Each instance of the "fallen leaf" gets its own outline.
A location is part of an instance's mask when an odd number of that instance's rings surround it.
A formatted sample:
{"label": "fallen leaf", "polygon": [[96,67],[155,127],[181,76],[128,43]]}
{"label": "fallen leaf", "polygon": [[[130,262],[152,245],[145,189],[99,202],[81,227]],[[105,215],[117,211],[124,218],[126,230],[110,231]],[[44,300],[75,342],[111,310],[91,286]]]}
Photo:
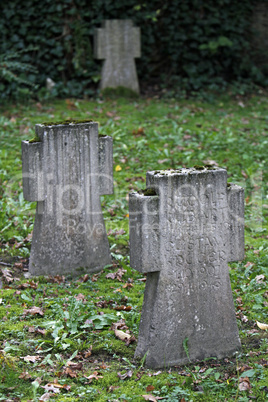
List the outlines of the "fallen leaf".
{"label": "fallen leaf", "polygon": [[125,341],[131,338],[131,335],[124,332],[120,330],[116,329],[114,331],[117,338],[118,338],[123,341]]}
{"label": "fallen leaf", "polygon": [[86,296],[81,293],[77,294],[79,295],[74,296],[78,301],[81,300],[84,302],[86,301]]}
{"label": "fallen leaf", "polygon": [[119,165],[118,164],[115,168],[115,171],[118,172],[122,170],[121,166]]}
{"label": "fallen leaf", "polygon": [[59,387],[54,386],[58,384],[48,383],[50,384],[47,384],[44,386],[41,387],[45,389],[45,390],[56,394],[56,393],[60,393],[60,391]]}
{"label": "fallen leaf", "polygon": [[89,349],[84,352],[84,357],[87,358],[91,356],[92,352],[92,344]]}
{"label": "fallen leaf", "polygon": [[121,380],[125,380],[127,378],[131,378],[133,374],[134,373],[130,370],[128,370],[125,374],[121,374],[119,371],[117,374],[118,376]]}
{"label": "fallen leaf", "polygon": [[90,275],[86,274],[82,277],[81,282],[83,283],[87,282],[89,280],[89,276]]}
{"label": "fallen leaf", "polygon": [[248,260],[247,264],[244,265],[245,268],[251,267],[250,268],[255,265],[255,264],[249,261]]}
{"label": "fallen leaf", "polygon": [[23,359],[25,361],[34,363],[39,360],[40,360],[40,357],[38,356],[33,356],[27,355],[27,356],[20,358]]}
{"label": "fallen leaf", "polygon": [[94,378],[95,379],[97,380],[104,377],[102,376],[100,376],[97,371],[94,371],[93,374],[92,374],[88,376],[83,377],[89,380],[89,383],[88,384],[92,382]]}
{"label": "fallen leaf", "polygon": [[92,283],[93,282],[96,282],[98,280],[99,276],[98,274],[93,274],[91,278]]}
{"label": "fallen leaf", "polygon": [[149,385],[148,387],[147,385],[146,391],[149,392],[153,391],[155,388],[153,385]]}
{"label": "fallen leaf", "polygon": [[256,322],[258,327],[263,330],[268,330],[268,324],[261,323],[257,321]]}
{"label": "fallen leaf", "polygon": [[263,283],[263,281],[265,278],[266,277],[262,274],[258,275],[255,277],[256,282],[259,283]]}
{"label": "fallen leaf", "polygon": [[47,393],[43,394],[39,399],[39,402],[45,402],[49,400],[51,396],[56,395],[53,393]]}
{"label": "fallen leaf", "polygon": [[65,375],[72,377],[70,378],[75,378],[77,377],[77,373],[76,373],[70,368],[68,367],[64,369],[64,374],[67,374]]}
{"label": "fallen leaf", "polygon": [[57,275],[53,276],[49,276],[49,282],[53,283],[57,283],[60,284],[64,282],[65,282],[65,276]]}
{"label": "fallen leaf", "polygon": [[123,286],[123,288],[132,288],[134,285],[130,283],[125,283]]}
{"label": "fallen leaf", "polygon": [[5,279],[7,283],[10,283],[14,281],[14,277],[13,279],[11,270],[7,269],[9,268],[4,268],[2,269],[1,269],[4,280]]}
{"label": "fallen leaf", "polygon": [[51,382],[43,386],[42,384],[42,386],[46,391],[50,391],[59,393],[60,392],[59,389],[66,389],[66,391],[70,391],[71,387],[70,385],[64,384],[63,385],[59,384],[57,379],[55,379],[54,382]]}
{"label": "fallen leaf", "polygon": [[21,269],[25,268],[23,267],[23,263],[15,263],[14,266],[14,268]]}
{"label": "fallen leaf", "polygon": [[251,385],[248,377],[243,377],[245,378],[239,378],[239,390],[242,391],[247,391],[251,389]]}
{"label": "fallen leaf", "polygon": [[27,380],[32,378],[27,371],[25,373],[25,371],[18,377],[21,379]]}
{"label": "fallen leaf", "polygon": [[119,388],[119,386],[111,386],[108,388],[108,392],[113,392],[114,390]]}
{"label": "fallen leaf", "polygon": [[44,313],[42,309],[38,307],[35,306],[29,309],[25,309],[23,312],[23,316],[27,315],[28,314],[34,315],[38,314],[42,316],[44,315]]}
{"label": "fallen leaf", "polygon": [[159,400],[166,399],[162,397],[156,397],[150,394],[146,395],[142,395],[143,398],[147,401],[153,402],[157,402]]}
{"label": "fallen leaf", "polygon": [[81,362],[79,363],[75,363],[71,361],[69,361],[65,364],[73,370],[82,370],[83,366]]}
{"label": "fallen leaf", "polygon": [[114,309],[118,311],[129,311],[133,308],[130,306],[126,306],[122,305],[124,306],[116,306]]}

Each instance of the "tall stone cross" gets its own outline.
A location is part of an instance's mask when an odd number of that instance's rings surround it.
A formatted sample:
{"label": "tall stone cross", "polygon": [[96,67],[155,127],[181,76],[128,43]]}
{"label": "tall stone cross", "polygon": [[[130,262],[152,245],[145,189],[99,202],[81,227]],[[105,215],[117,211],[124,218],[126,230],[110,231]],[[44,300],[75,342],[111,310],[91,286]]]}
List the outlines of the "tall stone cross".
{"label": "tall stone cross", "polygon": [[33,234],[29,269],[30,275],[67,274],[76,274],[83,272],[94,272],[101,269],[110,262],[110,250],[101,209],[100,195],[113,193],[113,173],[112,138],[108,136],[98,136],[98,124],[94,122],[85,123],[79,123],[36,125],[36,134],[37,142],[22,141],[22,153],[23,187],[24,198],[29,201],[37,201],[37,206]]}
{"label": "tall stone cross", "polygon": [[147,183],[148,190],[143,193],[132,193],[129,198],[130,236],[130,265],[141,273],[147,273],[147,279],[141,318],[136,357],[146,356],[146,366],[154,368],[178,365],[193,361],[215,356],[219,358],[225,357],[237,350],[240,346],[228,269],[228,262],[244,259],[244,202],[243,189],[235,184],[227,185],[227,173],[225,169],[208,167],[147,172]]}
{"label": "tall stone cross", "polygon": [[102,70],[101,77],[101,89],[108,88],[106,87],[115,88],[121,86],[130,89],[139,94],[139,85],[136,70],[134,58],[141,57],[140,42],[140,29],[133,26],[132,20],[105,20],[102,24],[102,28],[96,28],[95,31],[94,46],[95,58],[100,59],[105,59]]}

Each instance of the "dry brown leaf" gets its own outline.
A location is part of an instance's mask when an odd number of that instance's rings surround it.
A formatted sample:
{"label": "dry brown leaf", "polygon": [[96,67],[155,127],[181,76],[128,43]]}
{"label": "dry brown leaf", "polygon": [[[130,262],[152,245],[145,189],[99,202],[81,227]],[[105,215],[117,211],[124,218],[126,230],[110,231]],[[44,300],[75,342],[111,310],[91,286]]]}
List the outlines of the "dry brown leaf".
{"label": "dry brown leaf", "polygon": [[133,308],[131,306],[127,306],[123,305],[121,306],[117,306],[113,309],[120,311],[129,311]]}
{"label": "dry brown leaf", "polygon": [[125,283],[123,286],[123,288],[132,288],[134,285],[131,283]]}
{"label": "dry brown leaf", "polygon": [[118,281],[122,281],[122,277],[127,271],[121,268],[119,268],[117,272],[112,272],[107,274],[106,277],[108,279],[117,279]]}
{"label": "dry brown leaf", "polygon": [[248,377],[243,377],[245,378],[239,378],[239,390],[242,391],[247,391],[251,389],[251,385]]}
{"label": "dry brown leaf", "polygon": [[67,374],[65,375],[72,377],[70,378],[75,378],[77,377],[77,373],[74,372],[71,368],[67,367],[64,369],[64,374]]}
{"label": "dry brown leaf", "polygon": [[38,307],[35,306],[29,309],[25,309],[23,312],[23,314],[24,316],[28,314],[34,315],[38,314],[42,316],[44,315],[44,313],[42,309]]}
{"label": "dry brown leaf", "polygon": [[87,358],[91,356],[92,352],[92,345],[90,345],[90,348],[84,352],[84,357]]}
{"label": "dry brown leaf", "polygon": [[268,324],[261,323],[257,321],[256,322],[258,327],[263,330],[268,330]]}
{"label": "dry brown leaf", "polygon": [[77,294],[79,295],[74,296],[78,301],[81,300],[84,302],[86,301],[86,296],[81,293]]}
{"label": "dry brown leaf", "polygon": [[149,392],[153,391],[155,388],[153,385],[149,385],[148,387],[147,385],[146,391]]}
{"label": "dry brown leaf", "polygon": [[256,282],[259,283],[263,283],[263,280],[265,280],[265,276],[262,274],[258,275],[255,277]]}
{"label": "dry brown leaf", "polygon": [[73,370],[82,370],[83,366],[81,362],[79,363],[75,363],[71,361],[69,361],[65,364]]}
{"label": "dry brown leaf", "polygon": [[32,356],[28,355],[24,357],[21,357],[21,359],[23,359],[25,361],[34,363],[39,360],[40,360],[40,357],[38,356]]}
{"label": "dry brown leaf", "polygon": [[84,283],[88,281],[89,279],[89,275],[87,274],[83,276],[81,280],[82,283]]}
{"label": "dry brown leaf", "polygon": [[32,378],[27,371],[25,373],[25,371],[18,377],[21,379],[27,380]]}
{"label": "dry brown leaf", "polygon": [[156,397],[150,394],[146,395],[142,395],[142,396],[146,401],[155,402],[156,402],[161,399],[165,399],[164,398]]}
{"label": "dry brown leaf", "polygon": [[128,370],[125,374],[121,374],[120,372],[117,373],[119,378],[122,380],[125,380],[127,378],[131,378],[133,374],[134,373],[130,370]]}
{"label": "dry brown leaf", "polygon": [[39,398],[39,402],[45,402],[49,400],[51,396],[56,395],[53,393],[48,392],[50,393],[45,392],[47,393],[44,394]]}
{"label": "dry brown leaf", "polygon": [[93,374],[89,375],[90,376],[85,376],[85,378],[89,380],[88,384],[90,384],[93,380],[94,379],[98,380],[99,379],[104,377],[102,376],[100,376],[97,371],[94,371]]}

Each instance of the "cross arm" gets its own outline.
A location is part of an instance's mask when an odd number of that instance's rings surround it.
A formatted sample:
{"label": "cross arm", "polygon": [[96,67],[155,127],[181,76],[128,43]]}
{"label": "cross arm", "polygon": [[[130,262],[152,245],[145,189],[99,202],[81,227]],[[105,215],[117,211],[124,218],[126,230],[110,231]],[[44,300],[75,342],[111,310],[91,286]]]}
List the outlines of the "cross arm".
{"label": "cross arm", "polygon": [[229,213],[229,230],[230,248],[230,252],[228,261],[230,262],[244,259],[244,189],[237,185],[232,183],[228,183],[227,192],[228,205]]}
{"label": "cross arm", "polygon": [[99,136],[99,195],[109,194],[113,194],[113,141],[111,137],[107,136]]}
{"label": "cross arm", "polygon": [[42,164],[43,154],[43,143],[39,142],[30,143],[29,141],[22,141],[22,167],[23,189],[23,194],[25,199],[29,201],[44,201],[44,181]]}
{"label": "cross arm", "polygon": [[131,246],[130,251],[130,265],[135,269],[142,273],[155,272],[160,270],[159,231],[159,196],[148,196],[137,193],[131,193],[129,196],[129,233]]}
{"label": "cross arm", "polygon": [[106,49],[105,44],[105,32],[103,28],[95,28],[94,33],[94,58],[99,59],[104,59],[106,58],[105,49]]}

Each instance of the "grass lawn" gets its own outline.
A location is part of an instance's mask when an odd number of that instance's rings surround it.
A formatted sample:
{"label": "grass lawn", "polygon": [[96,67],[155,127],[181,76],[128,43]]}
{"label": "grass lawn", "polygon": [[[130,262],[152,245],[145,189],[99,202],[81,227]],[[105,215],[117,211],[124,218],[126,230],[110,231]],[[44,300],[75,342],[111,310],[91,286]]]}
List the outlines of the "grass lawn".
{"label": "grass lawn", "polygon": [[[244,98],[215,97],[213,104],[195,100],[162,100],[156,99],[128,100],[124,99],[87,101],[70,99],[1,107],[0,128],[0,267],[2,274],[2,286],[0,290],[1,341],[0,360],[0,400],[7,401],[157,401],[266,401],[268,390],[268,332],[259,328],[255,321],[268,324],[268,171],[267,167],[268,145],[268,101],[264,94]],[[238,354],[222,360],[212,359],[157,371],[146,369],[143,361],[133,360],[146,278],[129,267],[128,222],[128,194],[131,190],[144,188],[146,171],[202,165],[213,164],[227,169],[230,181],[245,188],[245,228],[246,256],[244,261],[230,264],[230,275],[242,347]],[[42,122],[70,119],[92,119],[99,122],[99,133],[113,136],[114,148],[114,195],[102,196],[103,211],[114,263],[97,274],[74,278],[60,276],[25,278],[30,250],[35,208],[35,203],[24,202],[22,190],[20,141],[34,137],[34,125]],[[132,335],[129,345],[115,336],[115,327]]]}

